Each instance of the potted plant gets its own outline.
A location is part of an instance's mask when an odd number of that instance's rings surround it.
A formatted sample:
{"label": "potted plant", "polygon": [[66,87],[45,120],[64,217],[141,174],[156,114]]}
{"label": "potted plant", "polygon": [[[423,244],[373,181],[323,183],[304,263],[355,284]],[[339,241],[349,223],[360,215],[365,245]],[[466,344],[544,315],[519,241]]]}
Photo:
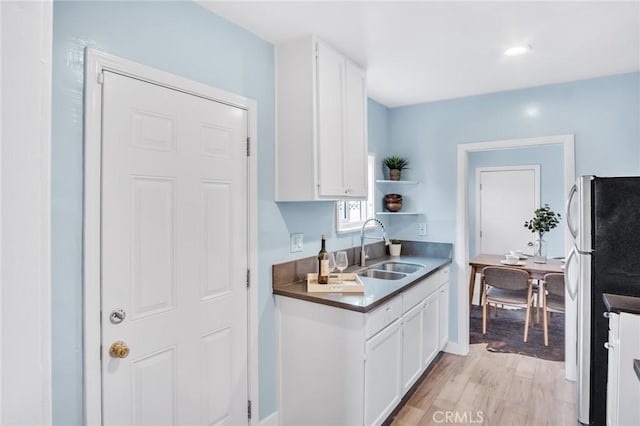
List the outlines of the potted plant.
{"label": "potted plant", "polygon": [[400,256],[401,250],[401,240],[396,239],[392,239],[390,240],[389,251],[391,256]]}
{"label": "potted plant", "polygon": [[545,204],[544,207],[539,208],[534,211],[534,217],[530,220],[524,222],[524,227],[529,229],[533,233],[538,233],[538,238],[534,244],[534,263],[546,263],[546,243],[543,239],[543,235],[553,229],[558,225],[562,215],[551,210],[548,204]]}
{"label": "potted plant", "polygon": [[384,158],[383,162],[389,169],[389,174],[390,180],[399,181],[401,174],[401,170],[408,169],[408,160],[397,156],[392,156]]}

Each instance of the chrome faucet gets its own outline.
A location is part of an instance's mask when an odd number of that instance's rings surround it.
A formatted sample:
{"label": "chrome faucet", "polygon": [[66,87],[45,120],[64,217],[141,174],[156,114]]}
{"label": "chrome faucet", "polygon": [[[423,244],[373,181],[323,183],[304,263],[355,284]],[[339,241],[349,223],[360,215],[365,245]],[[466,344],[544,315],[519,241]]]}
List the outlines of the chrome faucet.
{"label": "chrome faucet", "polygon": [[[365,260],[367,256],[366,255],[364,242],[366,238],[367,239],[384,240],[387,247],[390,243],[388,236],[384,227],[382,223],[378,219],[374,218],[369,218],[371,219],[366,220],[363,225],[361,229],[361,233],[360,237],[361,241],[361,248],[360,252],[361,258],[361,266],[365,266]],[[375,221],[380,227],[382,231],[382,237],[371,237],[365,236],[365,226],[371,221]]]}

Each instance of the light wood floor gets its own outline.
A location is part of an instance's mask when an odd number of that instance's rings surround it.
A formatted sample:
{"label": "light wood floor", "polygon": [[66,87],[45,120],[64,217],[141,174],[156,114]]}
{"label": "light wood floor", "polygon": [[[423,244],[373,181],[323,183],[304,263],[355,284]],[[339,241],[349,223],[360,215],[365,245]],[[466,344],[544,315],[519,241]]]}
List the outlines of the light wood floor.
{"label": "light wood floor", "polygon": [[485,344],[472,344],[468,356],[464,357],[445,353],[392,422],[396,426],[421,425],[467,424],[534,426],[545,425],[576,425],[574,393],[574,383],[564,380],[564,366],[562,362],[547,361],[521,355],[494,353],[485,350]]}

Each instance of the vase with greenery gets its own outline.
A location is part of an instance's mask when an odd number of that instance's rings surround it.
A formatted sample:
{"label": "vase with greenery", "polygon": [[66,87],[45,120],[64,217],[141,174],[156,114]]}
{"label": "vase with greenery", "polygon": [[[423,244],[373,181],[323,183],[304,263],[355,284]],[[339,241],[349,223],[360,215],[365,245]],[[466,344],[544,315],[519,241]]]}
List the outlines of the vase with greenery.
{"label": "vase with greenery", "polygon": [[408,160],[397,156],[392,156],[384,158],[383,162],[389,169],[389,174],[390,180],[399,181],[401,174],[401,170],[408,168]]}
{"label": "vase with greenery", "polygon": [[391,256],[400,256],[401,250],[401,240],[395,239],[391,239],[390,242],[389,248],[389,252]]}
{"label": "vase with greenery", "polygon": [[530,221],[525,221],[524,226],[532,232],[538,234],[538,238],[534,243],[534,257],[533,259],[535,263],[546,263],[546,255],[547,251],[546,243],[543,238],[544,234],[557,227],[561,218],[561,214],[553,212],[547,203],[543,207],[539,208],[534,211],[534,216]]}

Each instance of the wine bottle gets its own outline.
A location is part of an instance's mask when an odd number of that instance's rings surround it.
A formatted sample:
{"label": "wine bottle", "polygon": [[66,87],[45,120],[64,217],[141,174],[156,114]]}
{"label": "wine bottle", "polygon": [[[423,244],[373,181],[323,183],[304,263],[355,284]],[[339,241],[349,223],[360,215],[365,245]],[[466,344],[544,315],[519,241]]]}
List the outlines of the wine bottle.
{"label": "wine bottle", "polygon": [[318,284],[327,284],[329,280],[328,261],[328,256],[326,250],[326,244],[325,235],[322,235],[322,243],[321,248],[318,254]]}

